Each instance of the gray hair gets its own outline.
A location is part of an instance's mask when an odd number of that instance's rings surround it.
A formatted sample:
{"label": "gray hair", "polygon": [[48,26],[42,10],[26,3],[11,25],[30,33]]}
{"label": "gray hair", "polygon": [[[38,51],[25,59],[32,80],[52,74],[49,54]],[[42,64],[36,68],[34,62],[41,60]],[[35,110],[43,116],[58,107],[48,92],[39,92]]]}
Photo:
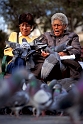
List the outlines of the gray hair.
{"label": "gray hair", "polygon": [[55,13],[51,18],[51,24],[53,24],[53,21],[58,19],[59,20],[63,23],[61,24],[68,25],[68,19],[65,14],[61,13]]}

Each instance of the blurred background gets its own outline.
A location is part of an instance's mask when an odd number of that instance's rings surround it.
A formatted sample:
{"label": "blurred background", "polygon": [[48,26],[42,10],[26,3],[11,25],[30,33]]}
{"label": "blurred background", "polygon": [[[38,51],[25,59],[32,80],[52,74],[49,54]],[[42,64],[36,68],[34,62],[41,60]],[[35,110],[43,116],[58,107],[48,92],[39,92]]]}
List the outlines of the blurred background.
{"label": "blurred background", "polygon": [[12,31],[17,31],[19,30],[18,23],[18,19],[20,14],[24,12],[28,12],[33,13],[35,20],[36,24],[34,32],[32,32],[33,35],[37,35],[38,36],[44,32],[46,31],[50,31],[51,29],[50,20],[52,15],[57,12],[63,12],[68,17],[69,23],[69,30],[72,31],[76,32],[79,36],[80,42],[83,47],[83,0],[0,0],[0,58],[4,57],[3,56],[3,50],[5,46],[5,40],[7,40],[9,35]]}

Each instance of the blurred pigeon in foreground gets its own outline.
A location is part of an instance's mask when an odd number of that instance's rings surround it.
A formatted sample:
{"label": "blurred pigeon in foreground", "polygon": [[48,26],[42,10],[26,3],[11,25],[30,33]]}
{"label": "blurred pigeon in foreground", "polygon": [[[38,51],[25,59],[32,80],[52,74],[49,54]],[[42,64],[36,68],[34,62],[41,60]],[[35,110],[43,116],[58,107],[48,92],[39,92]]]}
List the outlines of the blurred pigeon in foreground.
{"label": "blurred pigeon in foreground", "polygon": [[72,88],[69,92],[63,99],[59,101],[57,107],[56,106],[57,110],[61,110],[65,111],[69,114],[72,124],[80,124],[80,111],[83,110],[83,71],[81,75],[81,76],[77,83],[76,84],[72,86]]}
{"label": "blurred pigeon in foreground", "polygon": [[[26,81],[30,84],[28,92],[29,92],[30,100],[31,104],[37,109],[37,113],[36,116],[39,116],[41,111],[44,110],[50,106],[52,102],[52,95],[50,91],[49,94],[47,92],[40,88],[42,81],[37,79],[33,74],[34,73],[29,72],[31,71],[25,68],[22,68],[18,70],[13,74],[12,75],[10,78],[5,80],[6,79],[2,80],[2,82],[4,85],[5,86],[1,88],[5,88],[4,90],[0,90],[0,95],[3,100],[4,98],[4,102],[3,103],[6,101],[7,103],[7,99],[11,97],[10,96],[14,94],[19,88],[23,79],[28,80]],[[2,104],[1,103],[3,102],[1,102],[0,101],[0,105],[4,105]],[[6,87],[5,85],[6,83]],[[6,99],[5,98],[6,96]]]}
{"label": "blurred pigeon in foreground", "polygon": [[20,76],[19,71],[16,71],[8,77],[6,78],[1,78],[0,81],[0,108],[5,106],[5,105],[7,101],[14,93],[20,89],[21,89],[21,88],[23,84],[22,79],[23,81],[24,76],[21,74]]}
{"label": "blurred pigeon in foreground", "polygon": [[41,111],[45,110],[46,109],[51,105],[52,101],[52,95],[50,91],[50,90],[49,88],[49,93],[43,89],[41,89],[41,87],[42,81],[37,79],[32,73],[28,70],[27,76],[26,76],[28,80],[29,86],[28,93],[29,91],[30,101],[33,106],[34,107],[35,107],[37,111],[36,116],[37,117],[40,115]]}
{"label": "blurred pigeon in foreground", "polygon": [[29,97],[28,93],[27,93],[23,90],[19,90],[21,91],[17,91],[8,101],[6,106],[10,108],[12,112],[13,113],[14,113],[16,117],[19,117],[19,114],[20,110],[24,109],[22,108],[28,105],[29,101]]}

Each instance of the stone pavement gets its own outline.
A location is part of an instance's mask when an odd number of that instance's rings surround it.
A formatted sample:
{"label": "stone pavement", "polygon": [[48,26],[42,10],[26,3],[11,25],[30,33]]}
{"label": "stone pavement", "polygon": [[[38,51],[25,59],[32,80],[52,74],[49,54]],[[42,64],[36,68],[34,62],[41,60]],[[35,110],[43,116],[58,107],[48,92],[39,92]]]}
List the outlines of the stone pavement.
{"label": "stone pavement", "polygon": [[[70,121],[69,117],[67,116],[48,116],[48,115],[43,117],[39,117],[37,120],[34,116],[30,115],[22,115],[18,118],[14,117],[16,116],[4,115],[0,115],[0,124],[72,124]],[[80,124],[83,124],[83,121],[80,121]]]}
{"label": "stone pavement", "polygon": [[0,115],[0,124],[71,124],[71,123],[68,116],[49,116],[47,115],[43,117],[39,117],[37,120],[33,115],[20,115],[20,117],[18,118],[14,117],[16,116],[4,115]]}

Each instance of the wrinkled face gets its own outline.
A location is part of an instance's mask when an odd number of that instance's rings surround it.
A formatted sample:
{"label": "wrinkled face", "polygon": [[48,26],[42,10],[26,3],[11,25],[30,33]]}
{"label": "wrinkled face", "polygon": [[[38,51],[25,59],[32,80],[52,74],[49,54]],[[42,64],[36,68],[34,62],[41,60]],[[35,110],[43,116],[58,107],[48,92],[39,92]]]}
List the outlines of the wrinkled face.
{"label": "wrinkled face", "polygon": [[26,36],[30,34],[32,28],[31,25],[27,24],[29,23],[24,22],[20,24],[19,27],[20,31],[23,36]]}
{"label": "wrinkled face", "polygon": [[57,37],[63,34],[63,33],[67,26],[63,24],[62,23],[61,21],[57,19],[58,20],[54,20],[52,26],[53,31],[56,37]]}

